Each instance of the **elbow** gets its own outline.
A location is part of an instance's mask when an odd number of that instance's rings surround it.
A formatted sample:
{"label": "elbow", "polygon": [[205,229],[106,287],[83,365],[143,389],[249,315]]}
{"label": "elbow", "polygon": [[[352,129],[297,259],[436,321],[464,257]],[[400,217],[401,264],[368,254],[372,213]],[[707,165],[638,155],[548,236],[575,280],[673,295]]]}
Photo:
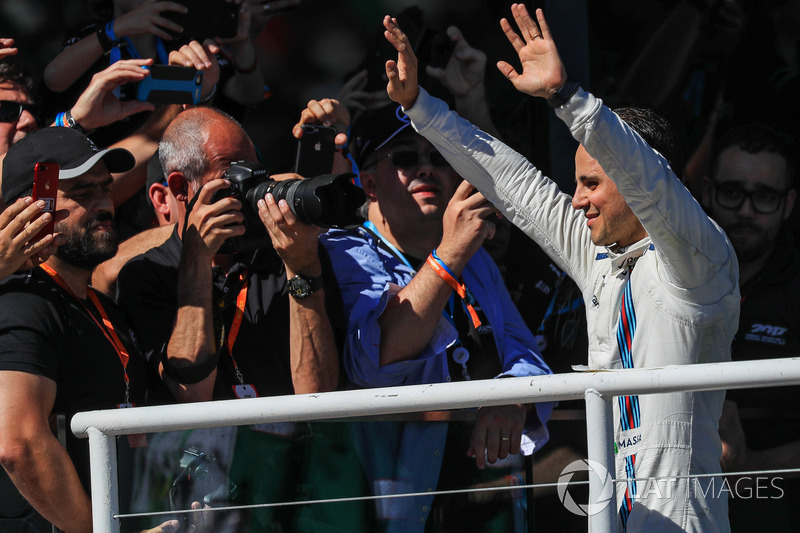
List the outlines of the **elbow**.
{"label": "elbow", "polygon": [[64,82],[64,78],[58,73],[57,69],[51,67],[49,64],[45,69],[43,75],[43,81],[47,88],[52,91],[58,93],[63,92],[70,87]]}
{"label": "elbow", "polygon": [[33,454],[33,440],[22,437],[15,437],[13,436],[0,439],[0,464],[9,474],[13,474],[30,461]]}

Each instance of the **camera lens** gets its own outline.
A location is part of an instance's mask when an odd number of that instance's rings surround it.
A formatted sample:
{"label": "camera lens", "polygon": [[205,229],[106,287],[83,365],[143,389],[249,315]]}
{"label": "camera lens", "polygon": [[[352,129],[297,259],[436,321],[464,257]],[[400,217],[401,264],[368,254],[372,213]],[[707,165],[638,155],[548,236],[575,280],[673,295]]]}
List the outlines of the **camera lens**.
{"label": "camera lens", "polygon": [[325,175],[302,180],[288,180],[279,182],[270,180],[253,188],[248,194],[248,199],[254,204],[267,193],[272,193],[276,201],[285,200],[294,214],[304,222],[327,228],[337,226],[345,226],[359,223],[360,219],[356,213],[358,209],[367,200],[363,190],[352,183],[352,174],[341,174],[339,175]]}

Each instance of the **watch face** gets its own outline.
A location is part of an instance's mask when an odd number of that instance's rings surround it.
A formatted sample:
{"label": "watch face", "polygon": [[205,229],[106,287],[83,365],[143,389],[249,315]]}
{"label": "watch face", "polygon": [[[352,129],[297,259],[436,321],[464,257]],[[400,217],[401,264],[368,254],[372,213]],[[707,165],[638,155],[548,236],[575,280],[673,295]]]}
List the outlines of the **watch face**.
{"label": "watch face", "polygon": [[310,281],[306,279],[299,276],[296,276],[288,281],[288,287],[291,294],[296,297],[301,298],[307,297],[311,292],[311,286]]}

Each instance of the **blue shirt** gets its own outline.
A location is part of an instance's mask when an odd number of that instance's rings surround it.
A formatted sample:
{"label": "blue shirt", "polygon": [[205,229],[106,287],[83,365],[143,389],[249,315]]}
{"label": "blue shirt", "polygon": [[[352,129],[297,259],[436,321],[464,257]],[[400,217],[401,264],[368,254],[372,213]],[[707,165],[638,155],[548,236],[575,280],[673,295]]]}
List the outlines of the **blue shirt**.
{"label": "blue shirt", "polygon": [[[379,240],[363,227],[347,230],[332,229],[320,239],[328,252],[341,293],[347,330],[345,337],[344,363],[348,379],[358,387],[377,387],[450,382],[446,348],[458,341],[458,331],[443,314],[431,339],[422,352],[414,359],[381,366],[379,360],[381,330],[378,320],[390,299],[409,283],[416,273],[414,269],[389,251],[379,246]],[[363,422],[356,442],[363,439],[362,445],[373,452],[362,455],[366,473],[376,494],[432,491],[436,488],[447,431],[446,423],[406,423],[394,428],[382,427],[378,431]],[[510,298],[497,267],[482,247],[468,262],[462,275],[464,282],[476,299],[491,326],[501,362],[502,376],[532,376],[552,373],[535,349],[536,342]],[[379,517],[390,521],[388,531],[422,531],[433,496],[380,500]],[[549,419],[553,404],[541,403],[529,411],[522,443],[523,454],[529,454],[547,442],[548,433],[544,424]],[[382,445],[375,447],[376,437],[384,437]]]}

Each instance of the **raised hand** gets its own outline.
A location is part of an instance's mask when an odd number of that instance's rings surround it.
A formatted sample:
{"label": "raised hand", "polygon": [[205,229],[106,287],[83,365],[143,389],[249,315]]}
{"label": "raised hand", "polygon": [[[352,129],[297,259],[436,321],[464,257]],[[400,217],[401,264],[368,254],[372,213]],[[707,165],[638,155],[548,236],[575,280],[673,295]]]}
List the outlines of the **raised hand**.
{"label": "raised hand", "polygon": [[181,33],[184,29],[163,16],[164,11],[172,11],[185,14],[189,9],[175,2],[155,0],[146,0],[134,9],[114,20],[114,32],[118,38],[147,34],[151,34],[165,40],[171,40],[173,35],[169,32]]}
{"label": "raised hand", "polygon": [[377,109],[389,104],[389,101],[385,90],[375,91],[370,92],[365,90],[368,82],[368,72],[365,68],[346,81],[340,90],[336,99],[354,115],[358,112],[362,112]]}
{"label": "raised hand", "polygon": [[388,16],[384,16],[383,24],[385,28],[384,36],[394,47],[398,52],[398,61],[388,60],[385,66],[388,79],[387,92],[390,98],[407,109],[413,106],[419,93],[418,76],[418,62],[408,38],[399,27],[396,19]]}
{"label": "raised hand", "polygon": [[301,138],[303,133],[302,124],[319,124],[336,127],[337,133],[335,140],[336,147],[343,147],[347,142],[347,135],[346,131],[350,124],[350,114],[346,107],[341,105],[339,101],[327,98],[318,101],[313,99],[309,101],[306,109],[301,112],[301,116],[299,122],[292,128],[292,133],[295,138]]}
{"label": "raised hand", "polygon": [[107,125],[133,114],[144,111],[153,111],[153,104],[136,100],[122,101],[114,94],[114,90],[127,83],[140,81],[149,74],[148,70],[140,67],[154,64],[152,59],[136,60],[119,60],[109,67],[94,75],[89,85],[80,96],[71,111],[73,117],[83,128],[90,130]]}
{"label": "raised hand", "polygon": [[448,204],[443,217],[443,234],[441,243],[437,248],[437,253],[445,263],[456,273],[460,274],[466,264],[487,238],[491,239],[495,232],[495,224],[488,217],[497,212],[490,202],[470,184],[464,180],[459,186]]}
{"label": "raised hand", "polygon": [[427,66],[426,71],[429,75],[437,79],[457,98],[465,97],[483,82],[485,73],[486,54],[479,50],[472,47],[467,43],[459,29],[451,25],[447,30],[447,35],[455,44],[454,50],[445,68],[439,68]]}
{"label": "raised hand", "polygon": [[19,199],[4,210],[0,215],[0,280],[18,270],[25,270],[37,266],[55,252],[64,237],[56,234],[48,234],[37,242],[33,243],[29,242],[52,218],[52,213],[43,213],[44,201],[35,202],[29,197]]}
{"label": "raised hand", "polygon": [[541,9],[536,10],[538,24],[531,18],[524,4],[512,4],[511,9],[515,21],[520,31],[520,36],[515,32],[508,20],[504,18],[500,21],[501,27],[517,53],[522,66],[522,73],[518,73],[509,63],[503,61],[497,62],[497,67],[506,78],[510,80],[517,90],[530,95],[549,99],[567,80],[566,72]]}
{"label": "raised hand", "polygon": [[183,66],[193,68],[203,72],[203,78],[201,92],[201,97],[204,98],[208,96],[219,80],[220,72],[219,66],[216,55],[220,50],[217,44],[209,40],[202,45],[197,41],[192,41],[178,49],[169,53],[169,65]]}

